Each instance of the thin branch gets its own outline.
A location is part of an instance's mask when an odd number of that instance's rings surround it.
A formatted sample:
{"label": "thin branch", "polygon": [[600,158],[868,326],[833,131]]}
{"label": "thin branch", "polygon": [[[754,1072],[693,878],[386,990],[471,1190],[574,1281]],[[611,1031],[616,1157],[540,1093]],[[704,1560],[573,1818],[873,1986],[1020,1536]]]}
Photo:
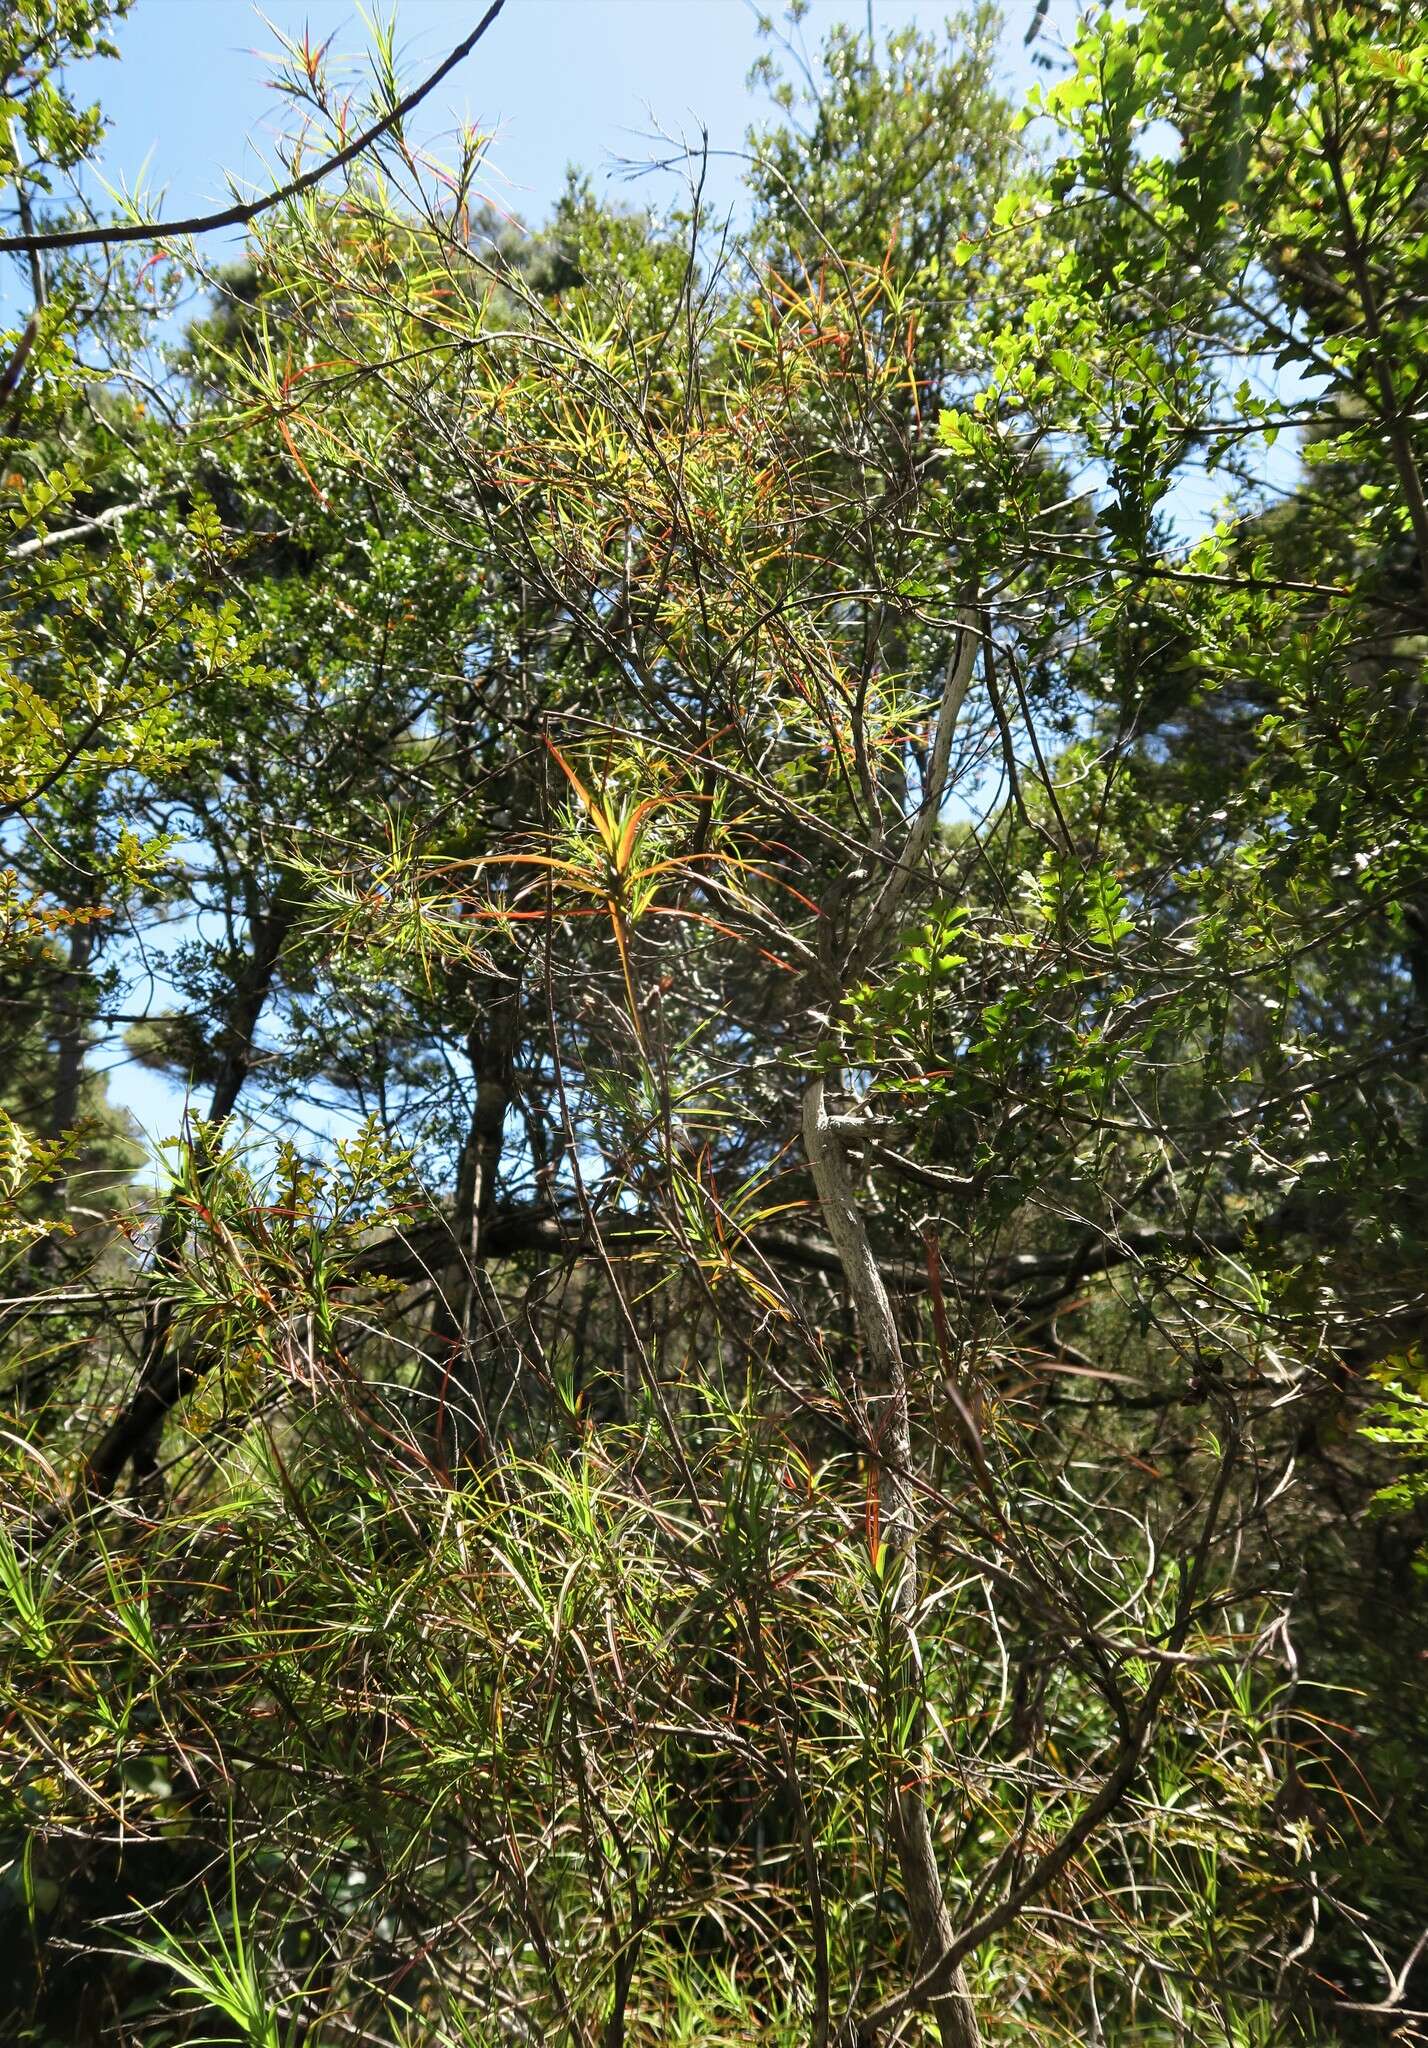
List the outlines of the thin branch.
{"label": "thin branch", "polygon": [[314,187],[333,172],[348,165],[403,120],[474,48],[505,6],[505,0],[492,0],[475,29],[446,58],[428,78],[343,149],[259,200],[239,203],[211,214],[170,222],[130,222],[101,228],[65,229],[0,237],[0,252],[24,253],[204,234],[246,224],[273,207]]}
{"label": "thin branch", "polygon": [[147,496],[111,507],[102,513],[64,529],[40,534],[8,550],[4,558],[6,562],[24,561],[57,548],[98,535],[117,525],[131,513],[147,508],[157,502],[153,496]]}

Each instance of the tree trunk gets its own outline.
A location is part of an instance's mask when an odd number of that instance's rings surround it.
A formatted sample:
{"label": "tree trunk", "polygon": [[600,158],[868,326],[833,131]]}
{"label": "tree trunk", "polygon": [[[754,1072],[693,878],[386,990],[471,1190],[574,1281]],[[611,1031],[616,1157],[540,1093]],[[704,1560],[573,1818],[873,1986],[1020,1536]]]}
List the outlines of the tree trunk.
{"label": "tree trunk", "polygon": [[[55,1070],[44,1134],[51,1141],[62,1140],[78,1123],[88,1033],[83,1001],[97,936],[92,922],[71,926],[67,961],[55,980],[52,994],[50,1035],[55,1047]],[[64,1265],[64,1239],[57,1229],[36,1241],[25,1262],[22,1291],[37,1291],[58,1284]],[[58,1222],[63,1220],[69,1180],[68,1168],[62,1163],[37,1192],[45,1205],[45,1216]],[[17,1397],[24,1406],[29,1379],[27,1367],[22,1373]]]}
{"label": "tree trunk", "polygon": [[[171,1301],[154,1291],[147,1304],[138,1378],[133,1392],[87,1460],[79,1481],[80,1492],[99,1499],[110,1495],[131,1461],[139,1472],[153,1463],[153,1451],[165,1419],[200,1374],[173,1354],[170,1343],[173,1314]],[[205,1126],[219,1125],[232,1114],[254,1062],[256,1029],[269,997],[291,921],[290,912],[274,910],[251,920],[251,954],[233,986],[220,1046],[220,1059]],[[156,1269],[172,1268],[181,1243],[183,1220],[179,1211],[169,1204],[162,1217],[154,1254]],[[211,1174],[204,1136],[200,1138],[199,1180]]]}
{"label": "tree trunk", "polygon": [[[468,1033],[467,1048],[476,1083],[476,1098],[460,1161],[452,1227],[455,1255],[440,1283],[428,1330],[443,1380],[438,1428],[438,1453],[444,1455],[449,1414],[444,1393],[453,1370],[471,1364],[474,1344],[484,1339],[493,1344],[498,1336],[491,1317],[482,1311],[480,1262],[485,1226],[492,1212],[512,1089],[512,1065],[519,1004],[519,982],[498,990],[489,1007],[478,1012]],[[467,1391],[477,1410],[479,1434],[485,1432],[485,1398],[479,1375],[473,1376]]]}
{"label": "tree trunk", "polygon": [[[824,1078],[812,1080],[804,1097],[804,1140],[825,1224],[837,1250],[862,1331],[873,1385],[884,1390],[867,1397],[885,1403],[878,1417],[878,1470],[880,1535],[887,1548],[891,1621],[904,1697],[895,1704],[899,1710],[910,1707],[913,1749],[900,1783],[888,1790],[891,1832],[918,1947],[917,1969],[920,1974],[951,1945],[953,1931],[941,1884],[924,1792],[924,1716],[921,1704],[921,1660],[916,1628],[918,1577],[915,1507],[911,1483],[912,1441],[905,1364],[890,1296],[872,1251],[841,1142],[827,1115]],[[980,2048],[980,2031],[963,1972],[958,1968],[948,1989],[930,2000],[944,2048]]]}

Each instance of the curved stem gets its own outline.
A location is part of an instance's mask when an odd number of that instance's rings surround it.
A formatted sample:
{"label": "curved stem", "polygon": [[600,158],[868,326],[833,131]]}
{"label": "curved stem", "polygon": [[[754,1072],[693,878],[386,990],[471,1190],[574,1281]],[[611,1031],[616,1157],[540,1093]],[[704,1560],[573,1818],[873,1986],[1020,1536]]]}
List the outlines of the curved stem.
{"label": "curved stem", "polygon": [[[941,1884],[923,1786],[924,1714],[921,1701],[921,1659],[916,1627],[918,1566],[910,1416],[905,1365],[891,1299],[867,1235],[844,1150],[827,1111],[824,1076],[813,1078],[804,1094],[804,1142],[826,1226],[835,1246],[863,1333],[870,1376],[885,1390],[878,1432],[880,1532],[887,1547],[889,1617],[894,1636],[896,1682],[904,1696],[894,1703],[894,1723],[910,1726],[913,1754],[890,1792],[890,1820],[904,1888],[920,1951],[920,1973],[952,1946],[952,1925]],[[944,2048],[979,2048],[981,2036],[964,1975],[959,1967],[929,1999]]]}

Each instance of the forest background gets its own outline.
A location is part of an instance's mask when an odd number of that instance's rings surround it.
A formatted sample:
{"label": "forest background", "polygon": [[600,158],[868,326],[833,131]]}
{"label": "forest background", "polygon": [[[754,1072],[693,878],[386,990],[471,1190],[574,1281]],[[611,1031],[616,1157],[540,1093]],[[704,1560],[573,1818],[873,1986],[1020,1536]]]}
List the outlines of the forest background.
{"label": "forest background", "polygon": [[[424,76],[378,17],[359,66],[301,35],[276,54],[284,130],[271,186],[189,221],[101,186],[103,61],[124,6],[20,0],[0,26],[9,324],[0,335],[0,1154],[5,1282],[0,1310],[0,1930],[15,2041],[330,2043],[1269,2043],[1423,2039],[1428,1487],[1428,808],[1422,700],[1428,605],[1428,27],[1394,0],[1163,0],[1066,24],[1029,8],[1015,97],[990,11],[930,31],[794,10],[763,25],[766,114],[731,167],[676,138],[656,204],[573,177],[545,219],[522,224],[499,183],[500,137],[437,117],[467,58],[479,104],[521,0],[472,9]],[[115,1043],[184,1103],[155,1154],[107,1091]]]}

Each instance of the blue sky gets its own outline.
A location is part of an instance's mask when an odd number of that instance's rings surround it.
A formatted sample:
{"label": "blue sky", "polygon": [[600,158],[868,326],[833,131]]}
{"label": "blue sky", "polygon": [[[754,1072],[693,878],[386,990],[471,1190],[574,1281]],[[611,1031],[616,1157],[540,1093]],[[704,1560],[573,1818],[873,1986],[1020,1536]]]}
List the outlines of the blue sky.
{"label": "blue sky", "polygon": [[[470,59],[435,91],[420,127],[432,139],[464,119],[495,135],[489,196],[516,213],[539,219],[557,193],[572,162],[603,179],[617,159],[665,154],[654,133],[695,138],[705,125],[714,149],[736,150],[765,103],[745,85],[749,68],[763,47],[748,0],[510,0]],[[138,0],[118,34],[123,61],[93,68],[94,85],[113,121],[103,160],[110,183],[165,188],[170,213],[226,201],[229,173],[260,188],[285,106],[267,85],[277,30],[332,41],[332,53],[359,62],[368,40],[360,8],[350,0],[270,0],[261,11],[248,0]],[[404,76],[418,80],[469,32],[485,4],[476,0],[398,0],[397,17]],[[944,0],[871,0],[879,34],[911,22],[936,31],[955,8]],[[1034,77],[1022,40],[1035,0],[1011,0],[1005,11],[1008,82],[1024,88]],[[802,32],[811,47],[840,18],[865,23],[869,0],[814,0]],[[726,160],[713,168],[710,191],[726,203],[737,193],[738,166]],[[1072,0],[1055,0],[1039,47],[1053,47],[1055,28],[1075,20]],[[782,0],[767,0],[768,12],[781,12]]]}

